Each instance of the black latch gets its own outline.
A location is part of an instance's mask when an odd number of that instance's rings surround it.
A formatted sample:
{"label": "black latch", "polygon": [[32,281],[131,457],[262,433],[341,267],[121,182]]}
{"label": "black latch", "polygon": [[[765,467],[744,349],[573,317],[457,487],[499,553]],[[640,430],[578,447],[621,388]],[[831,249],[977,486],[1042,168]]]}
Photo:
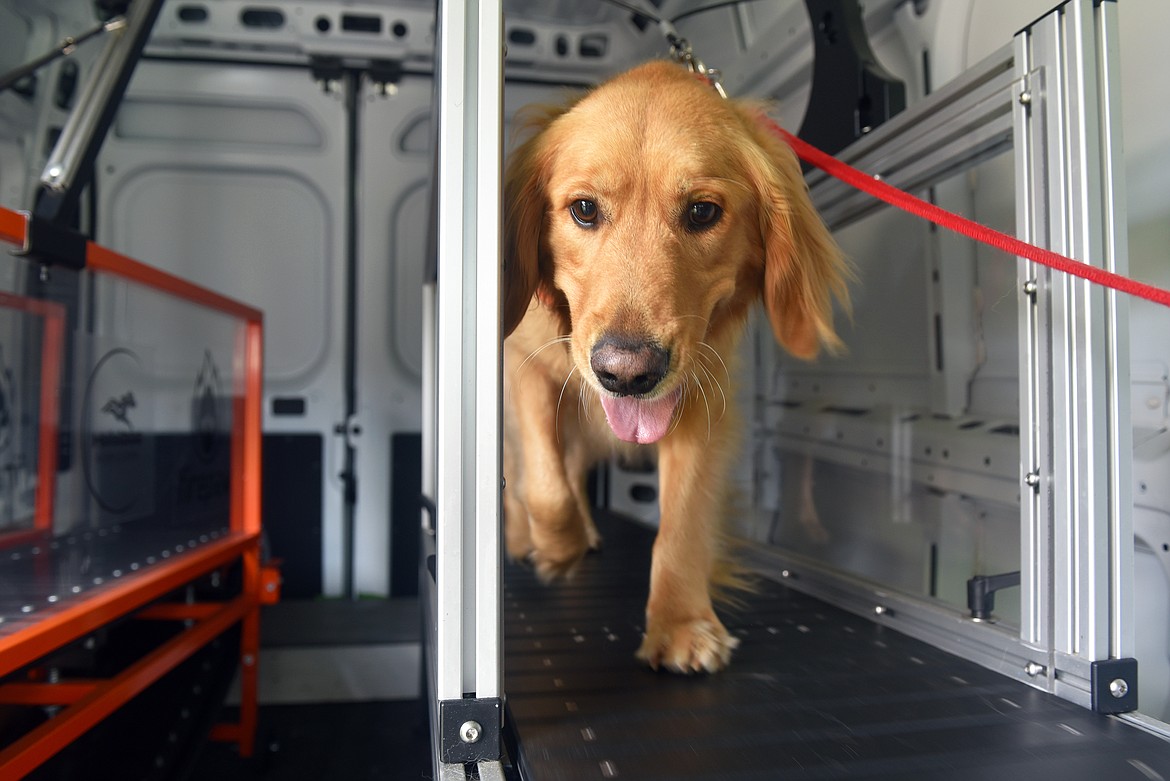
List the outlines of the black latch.
{"label": "black latch", "polygon": [[345,69],[341,58],[333,56],[315,56],[310,59],[310,72],[314,80],[326,84],[339,81],[345,76]]}
{"label": "black latch", "polygon": [[995,592],[1005,588],[1019,586],[1021,575],[1019,571],[995,575],[978,575],[969,579],[967,583],[968,597],[968,605],[973,619],[984,621],[991,619],[995,604]]}
{"label": "black latch", "polygon": [[381,85],[384,90],[389,86],[396,86],[401,80],[404,74],[404,70],[400,60],[384,60],[378,59],[370,62],[367,72],[370,80],[376,84]]}
{"label": "black latch", "polygon": [[457,700],[441,700],[439,704],[440,760],[445,763],[470,763],[499,760],[501,756],[501,745],[500,741],[502,718],[501,700],[497,698],[466,698]]}
{"label": "black latch", "polygon": [[1091,663],[1091,707],[1094,712],[1105,714],[1115,714],[1131,712],[1138,708],[1137,672],[1137,659],[1125,658],[1095,661]]}

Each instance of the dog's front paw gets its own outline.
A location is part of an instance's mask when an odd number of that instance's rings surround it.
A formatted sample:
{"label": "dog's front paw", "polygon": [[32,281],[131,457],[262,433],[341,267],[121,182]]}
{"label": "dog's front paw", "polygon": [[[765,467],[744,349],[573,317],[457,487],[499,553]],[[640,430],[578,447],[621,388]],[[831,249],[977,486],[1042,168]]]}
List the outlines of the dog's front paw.
{"label": "dog's front paw", "polygon": [[732,651],[739,645],[739,640],[731,635],[716,617],[712,616],[672,624],[651,622],[636,656],[654,668],[664,667],[674,672],[691,673],[703,671],[714,672],[724,668],[729,663]]}

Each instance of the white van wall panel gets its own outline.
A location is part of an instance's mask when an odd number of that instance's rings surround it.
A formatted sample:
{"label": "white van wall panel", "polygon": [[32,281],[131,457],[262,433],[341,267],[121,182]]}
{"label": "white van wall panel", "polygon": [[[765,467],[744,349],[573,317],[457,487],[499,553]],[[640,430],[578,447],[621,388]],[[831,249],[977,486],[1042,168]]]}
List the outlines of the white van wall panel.
{"label": "white van wall panel", "polygon": [[[337,228],[330,224],[320,191],[282,172],[244,171],[237,169],[187,168],[179,162],[158,161],[157,165],[139,166],[118,183],[118,195],[106,203],[110,219],[124,227],[110,235],[109,243],[125,253],[165,267],[180,266],[188,279],[254,303],[267,312],[271,321],[265,352],[269,390],[303,386],[328,359],[331,278],[318,259],[327,256],[329,236]],[[193,261],[183,248],[192,248],[199,258]],[[280,283],[277,271],[296,284]],[[256,291],[251,298],[237,291]],[[281,307],[273,306],[278,295]]]}
{"label": "white van wall panel", "polygon": [[[234,0],[168,0],[161,9],[148,53],[203,57],[212,51],[247,60],[302,62],[309,56],[395,59],[429,66],[432,61],[434,14],[433,4],[422,2],[302,2],[258,2]],[[247,21],[258,13],[267,14],[266,18]]]}
{"label": "white van wall panel", "polygon": [[[357,421],[362,433],[353,439],[357,452],[358,501],[355,528],[355,589],[361,593],[385,594],[388,589],[389,511],[390,439],[396,433],[421,431],[422,316],[420,291],[423,283],[430,204],[432,80],[424,76],[405,76],[390,95],[383,94],[376,85],[366,84],[361,95],[358,172],[359,260],[357,295],[358,318],[357,371]],[[521,105],[564,100],[565,89],[535,84],[509,83],[504,93],[509,118]]]}
{"label": "white van wall panel", "polygon": [[[343,256],[344,130],[339,99],[323,93],[302,70],[146,61],[140,64],[101,157],[99,171],[103,208],[100,240],[112,248],[258,306],[266,312],[266,390],[270,393],[297,392],[312,384],[330,362],[340,360],[338,318],[343,265],[333,261]],[[264,421],[280,429],[280,420]]]}
{"label": "white van wall panel", "polygon": [[432,163],[430,141],[430,108],[433,84],[429,77],[406,76],[389,96],[368,82],[363,86],[359,107],[358,214],[359,262],[357,285],[357,420],[362,432],[353,438],[358,491],[355,524],[355,592],[385,595],[389,592],[391,437],[397,433],[421,431],[421,370],[422,328],[421,295],[426,257]]}
{"label": "white van wall panel", "polygon": [[27,50],[32,32],[32,25],[30,20],[8,7],[0,7],[0,73],[3,73],[19,65],[28,58]]}
{"label": "white van wall panel", "polygon": [[[1119,9],[1123,139],[1127,196],[1130,273],[1139,280],[1170,289],[1170,123],[1164,120],[1170,101],[1170,82],[1165,73],[1165,30],[1170,28],[1170,4],[1157,0],[1127,0]],[[1130,307],[1134,393],[1132,411],[1136,425],[1165,429],[1170,422],[1170,340],[1170,309],[1134,299]]]}
{"label": "white van wall panel", "polygon": [[[266,432],[318,432],[325,440],[323,520],[326,593],[341,592],[341,487],[336,477],[343,467],[332,429],[344,416],[342,388],[345,267],[345,114],[341,96],[325,93],[304,70],[235,64],[185,63],[143,60],[137,68],[120,113],[102,150],[97,169],[100,197],[98,239],[110,247],[251,304],[265,311]],[[274,396],[299,396],[307,400],[304,416],[273,416],[267,400]]]}

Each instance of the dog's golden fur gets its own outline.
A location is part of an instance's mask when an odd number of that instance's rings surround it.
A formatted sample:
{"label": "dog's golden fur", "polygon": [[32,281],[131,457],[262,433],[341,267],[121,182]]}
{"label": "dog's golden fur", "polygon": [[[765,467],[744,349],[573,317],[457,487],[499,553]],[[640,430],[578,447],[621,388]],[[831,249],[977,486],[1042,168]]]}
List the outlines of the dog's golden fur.
{"label": "dog's golden fur", "polygon": [[587,470],[620,449],[656,447],[660,479],[660,525],[653,551],[645,634],[638,658],[679,671],[716,670],[726,665],[736,643],[712,608],[711,579],[717,565],[725,485],[739,445],[733,404],[734,356],[750,306],[762,299],[777,340],[792,354],[805,359],[840,345],[832,324],[832,298],[847,302],[845,267],[835,244],[810,203],[798,163],[789,148],[764,126],[759,105],[720,99],[714,90],[674,63],[655,61],[625,72],[562,109],[546,109],[531,118],[533,134],[514,152],[505,176],[505,408],[505,538],[509,556],[530,559],[543,579],[564,576],[598,541],[585,488]]}

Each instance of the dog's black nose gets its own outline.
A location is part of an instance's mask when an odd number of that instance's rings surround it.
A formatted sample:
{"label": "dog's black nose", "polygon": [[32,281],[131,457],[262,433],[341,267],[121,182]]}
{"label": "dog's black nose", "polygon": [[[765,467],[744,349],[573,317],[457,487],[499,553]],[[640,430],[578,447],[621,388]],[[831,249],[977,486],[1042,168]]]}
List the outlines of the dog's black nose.
{"label": "dog's black nose", "polygon": [[603,387],[607,390],[622,396],[643,395],[653,390],[668,372],[670,361],[670,351],[648,341],[617,336],[604,336],[592,347],[590,364],[594,373]]}

